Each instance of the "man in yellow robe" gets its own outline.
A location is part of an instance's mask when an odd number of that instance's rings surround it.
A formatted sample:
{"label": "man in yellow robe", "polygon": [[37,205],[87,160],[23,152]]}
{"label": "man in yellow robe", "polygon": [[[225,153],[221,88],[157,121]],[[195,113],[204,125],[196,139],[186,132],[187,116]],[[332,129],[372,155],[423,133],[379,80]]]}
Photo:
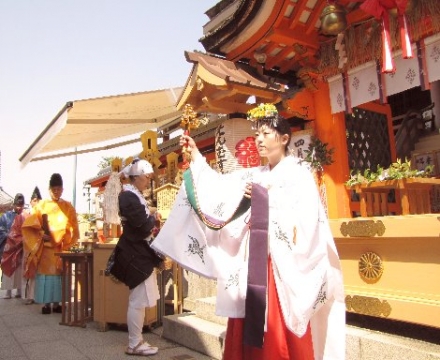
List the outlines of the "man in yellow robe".
{"label": "man in yellow robe", "polygon": [[[35,212],[23,226],[23,235],[28,239],[30,250],[29,256],[26,260],[27,271],[31,273],[36,266],[35,287],[35,302],[44,304],[42,311],[43,314],[50,314],[51,311],[61,313],[61,276],[62,270],[61,259],[55,254],[68,249],[78,241],[79,235],[79,231],[76,211],[71,203],[61,198],[63,191],[63,181],[60,174],[55,173],[50,177],[49,187],[50,199],[41,200],[35,208]],[[50,305],[52,302],[52,309]]]}

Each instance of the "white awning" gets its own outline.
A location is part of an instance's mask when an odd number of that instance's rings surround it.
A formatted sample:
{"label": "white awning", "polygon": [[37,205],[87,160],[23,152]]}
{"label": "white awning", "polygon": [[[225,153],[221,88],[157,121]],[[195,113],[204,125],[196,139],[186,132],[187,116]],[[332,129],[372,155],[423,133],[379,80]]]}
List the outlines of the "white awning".
{"label": "white awning", "polygon": [[12,206],[14,198],[3,190],[3,189],[0,185],[0,209],[5,208],[3,207],[8,207]]}
{"label": "white awning", "polygon": [[[176,103],[181,94],[183,87],[160,90],[81,100],[68,102],[22,155],[19,159],[24,166],[29,162],[107,149],[128,144],[130,141],[118,142],[118,139],[160,127],[180,117],[181,113],[176,107]],[[114,139],[113,145],[108,145],[103,148],[94,148],[90,145]],[[82,146],[80,150],[75,149]]]}

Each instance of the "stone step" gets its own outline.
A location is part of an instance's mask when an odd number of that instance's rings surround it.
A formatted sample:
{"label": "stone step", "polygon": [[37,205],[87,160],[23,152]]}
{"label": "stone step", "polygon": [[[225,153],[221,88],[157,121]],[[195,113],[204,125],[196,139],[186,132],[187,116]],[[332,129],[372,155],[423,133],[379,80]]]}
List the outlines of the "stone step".
{"label": "stone step", "polygon": [[[427,340],[422,340],[412,337],[397,335],[375,329],[369,329],[354,325],[347,325],[346,329],[347,333],[346,340],[346,360],[363,360],[384,359],[391,360],[395,359],[428,360],[440,360],[440,338],[431,342]],[[200,318],[193,313],[185,313],[178,315],[172,315],[164,317],[162,336],[167,339],[216,359],[222,359],[222,354],[226,327]],[[435,338],[438,332],[438,328],[433,334],[430,338]]]}
{"label": "stone step", "polygon": [[191,349],[199,352],[218,360],[222,358],[224,339],[226,332],[226,326],[211,322],[198,317],[195,313],[185,313],[181,314],[164,316],[163,321],[163,328],[162,337]]}
{"label": "stone step", "polygon": [[195,301],[194,313],[199,317],[205,320],[222,325],[227,325],[227,318],[215,315],[215,311],[216,297],[209,297],[205,298],[197,299]]}
{"label": "stone step", "polygon": [[351,326],[347,325],[346,350],[346,360],[369,360],[378,359],[401,360],[405,359],[418,360],[431,360],[440,359],[440,346],[432,343],[401,336],[389,334],[377,331]]}

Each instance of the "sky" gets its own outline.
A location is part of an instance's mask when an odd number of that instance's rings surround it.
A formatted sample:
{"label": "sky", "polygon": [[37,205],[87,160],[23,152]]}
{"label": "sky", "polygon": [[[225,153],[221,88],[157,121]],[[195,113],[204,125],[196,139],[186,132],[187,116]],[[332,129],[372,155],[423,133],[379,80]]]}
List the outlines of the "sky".
{"label": "sky", "polygon": [[205,51],[199,40],[203,35],[203,27],[209,20],[205,12],[219,0],[171,0],[165,1],[143,0],[0,0],[0,148],[1,154],[0,187],[12,196],[19,192],[23,193],[28,203],[34,187],[38,186],[43,197],[48,197],[48,186],[51,173],[60,173],[65,181],[63,198],[75,204],[78,213],[89,212],[87,196],[83,196],[83,185],[85,181],[96,176],[100,170],[98,166],[104,157],[113,156],[125,157],[134,155],[142,151],[141,143],[98,152],[28,163],[24,168],[18,160],[68,101],[156,90],[179,86],[184,86],[192,67],[183,56],[185,51]]}

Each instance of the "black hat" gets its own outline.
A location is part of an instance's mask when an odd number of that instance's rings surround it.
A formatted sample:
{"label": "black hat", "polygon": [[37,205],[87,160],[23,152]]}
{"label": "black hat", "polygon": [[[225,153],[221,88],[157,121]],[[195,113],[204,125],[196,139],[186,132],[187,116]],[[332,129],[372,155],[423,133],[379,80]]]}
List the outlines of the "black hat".
{"label": "black hat", "polygon": [[49,187],[55,187],[59,186],[62,187],[63,185],[63,180],[60,174],[57,173],[53,173],[55,174],[52,174],[51,179],[50,177]]}
{"label": "black hat", "polygon": [[14,202],[13,204],[17,206],[24,206],[25,202],[25,200],[23,194],[19,193],[18,193],[15,195]]}
{"label": "black hat", "polygon": [[33,191],[32,195],[31,196],[31,200],[35,199],[42,200],[42,198],[38,187],[36,186]]}

